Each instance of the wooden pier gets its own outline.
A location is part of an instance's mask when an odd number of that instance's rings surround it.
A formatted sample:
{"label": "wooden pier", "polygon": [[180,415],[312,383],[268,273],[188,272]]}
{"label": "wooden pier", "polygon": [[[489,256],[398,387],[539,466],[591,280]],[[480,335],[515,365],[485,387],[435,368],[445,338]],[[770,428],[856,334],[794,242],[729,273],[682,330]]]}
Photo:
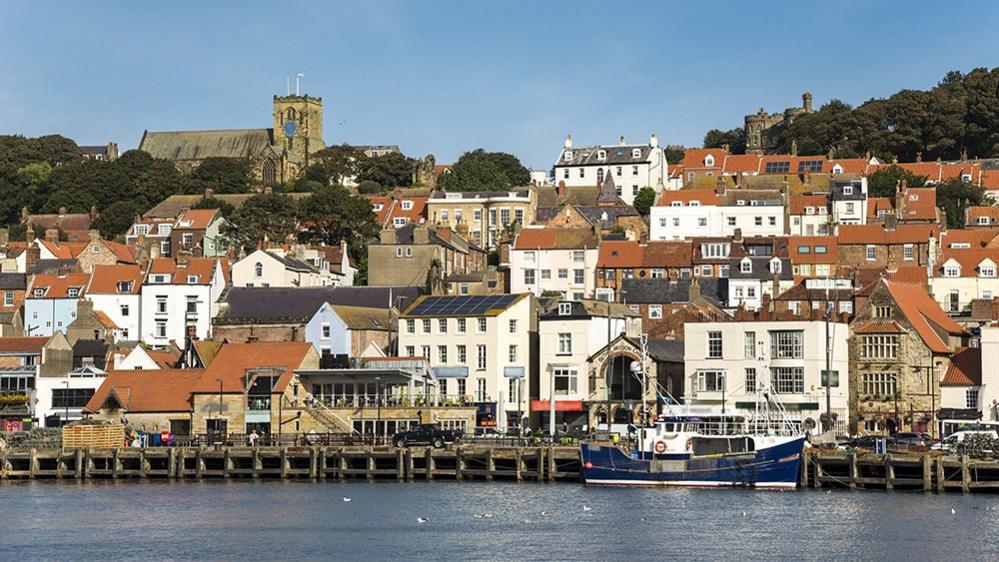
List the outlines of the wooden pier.
{"label": "wooden pier", "polygon": [[838,487],[854,489],[919,490],[926,492],[938,492],[957,491],[964,493],[999,490],[999,461],[975,459],[932,452],[889,453],[881,455],[865,452],[827,451],[814,449],[805,451],[798,488],[813,488]]}
{"label": "wooden pier", "polygon": [[439,480],[580,481],[580,455],[578,447],[495,447],[462,446],[448,449],[371,447],[169,447],[57,450],[19,450],[0,453],[0,480],[31,479],[72,479],[76,480],[145,478],[152,479],[257,479],[266,478],[332,480]]}

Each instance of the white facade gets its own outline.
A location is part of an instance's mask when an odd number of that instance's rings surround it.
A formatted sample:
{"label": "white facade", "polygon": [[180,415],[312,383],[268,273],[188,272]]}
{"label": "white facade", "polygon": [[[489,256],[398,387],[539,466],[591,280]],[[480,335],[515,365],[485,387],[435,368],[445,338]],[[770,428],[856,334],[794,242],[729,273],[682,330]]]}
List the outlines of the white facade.
{"label": "white facade", "polygon": [[683,240],[695,237],[732,236],[738,228],[744,236],[778,236],[784,234],[784,207],[779,205],[741,206],[715,205],[701,205],[697,202],[688,202],[676,201],[671,204],[653,206],[650,211],[650,240]]}
{"label": "white facade", "polygon": [[[983,299],[990,300],[999,295],[999,264],[987,257],[981,259],[971,272],[967,268],[967,259],[963,267],[961,262],[953,258],[948,258],[945,254],[941,272],[937,271],[929,280],[930,287],[933,297],[945,312],[961,312],[969,309],[973,299]],[[954,252],[977,252],[977,250],[950,250]]]}
{"label": "white facade", "polygon": [[602,316],[571,316],[582,304],[565,302],[554,309],[551,315],[545,315],[539,322],[539,356],[540,360],[538,396],[540,400],[548,402],[552,394],[552,382],[555,388],[554,400],[578,401],[587,400],[589,395],[588,380],[588,358],[609,343],[608,333],[611,341],[622,333],[635,337],[641,330],[641,318],[637,316],[608,318],[606,313]]}
{"label": "white facade", "polygon": [[106,294],[88,293],[87,297],[93,304],[93,310],[105,313],[119,329],[116,333],[116,337],[131,341],[138,340],[141,336],[141,299],[139,293]]}
{"label": "white facade", "polygon": [[979,390],[979,402],[982,413],[982,420],[987,421],[999,421],[999,409],[997,405],[999,401],[999,368],[994,367],[999,364],[999,326],[982,326],[981,331],[980,345],[981,351],[982,375],[982,383]]}
{"label": "white facade", "polygon": [[[811,418],[817,425],[826,408],[826,389],[822,382],[822,375],[826,368],[825,323],[821,321],[742,321],[713,323],[687,323],[684,328],[684,341],[686,400],[690,405],[711,407],[715,411],[754,413],[757,387],[769,376],[772,398],[786,409],[790,419],[800,421]],[[831,363],[833,384],[830,389],[832,412],[837,414],[837,428],[845,429],[848,418],[849,373],[848,324],[832,323],[829,328],[832,345]]]}
{"label": "white facade", "polygon": [[106,372],[92,368],[86,368],[60,376],[35,377],[37,402],[34,407],[35,416],[43,427],[47,427],[46,418],[57,415],[61,422],[72,421],[82,419],[82,408],[86,401],[76,402],[67,407],[67,402],[56,400],[54,395],[70,393],[81,396],[87,395],[72,391],[85,391],[92,396],[105,380]]}
{"label": "white facade", "polygon": [[[400,356],[422,356],[427,358],[438,380],[439,390],[441,395],[470,397],[476,403],[494,405],[497,426],[503,428],[517,424],[516,415],[526,416],[529,410],[532,332],[537,329],[532,296],[526,295],[497,314],[484,316],[409,317],[405,314],[401,316],[398,336]],[[443,298],[470,298],[466,297],[438,297]]]}
{"label": "white facade", "polygon": [[668,176],[668,165],[664,151],[659,145],[656,135],[652,134],[647,145],[626,144],[623,137],[618,145],[605,145],[589,147],[573,148],[571,138],[567,136],[564,146],[558,157],[554,166],[554,181],[556,185],[564,182],[565,186],[601,186],[608,173],[613,179],[622,200],[631,205],[640,189],[644,187],[651,187],[658,193],[664,189]]}
{"label": "white facade", "polygon": [[812,212],[807,211],[803,214],[790,215],[789,233],[793,236],[806,236],[825,235],[829,229],[829,216],[825,207],[819,207],[815,208],[810,208]]}
{"label": "white facade", "polygon": [[225,280],[220,263],[216,260],[210,283],[187,283],[181,267],[177,269],[176,280],[161,281],[157,274],[149,273],[141,290],[141,340],[151,346],[168,346],[172,340],[182,347],[188,333],[200,339],[211,338],[211,320],[218,311],[218,302],[225,287]]}
{"label": "white facade", "polygon": [[153,358],[149,356],[145,349],[140,345],[134,348],[126,355],[122,356],[115,354],[114,370],[161,370],[160,366]]}
{"label": "white facade", "polygon": [[567,299],[576,300],[593,297],[595,286],[595,275],[599,252],[597,247],[582,249],[552,249],[510,250],[510,285],[511,293],[531,292],[537,297],[546,292],[557,292],[563,294]]}
{"label": "white facade", "polygon": [[323,257],[320,263],[324,267],[318,267],[301,259],[290,256],[280,249],[259,250],[258,249],[232,265],[232,282],[234,287],[312,287],[333,286],[337,283],[335,277],[329,270],[328,264]]}

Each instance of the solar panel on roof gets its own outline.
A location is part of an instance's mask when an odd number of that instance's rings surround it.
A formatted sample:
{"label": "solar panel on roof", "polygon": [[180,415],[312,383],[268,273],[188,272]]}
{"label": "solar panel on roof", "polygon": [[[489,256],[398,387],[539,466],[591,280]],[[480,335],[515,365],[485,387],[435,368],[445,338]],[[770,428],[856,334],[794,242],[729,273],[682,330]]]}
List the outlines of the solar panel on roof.
{"label": "solar panel on roof", "polygon": [[427,297],[408,313],[412,316],[472,316],[484,314],[493,309],[503,309],[509,306],[520,295],[489,295],[487,296],[449,296]]}
{"label": "solar panel on roof", "polygon": [[765,163],[765,169],[764,173],[771,174],[788,173],[790,169],[790,161],[773,161]]}
{"label": "solar panel on roof", "polygon": [[804,160],[799,162],[798,169],[798,173],[815,172],[821,172],[822,168],[823,162],[822,160]]}

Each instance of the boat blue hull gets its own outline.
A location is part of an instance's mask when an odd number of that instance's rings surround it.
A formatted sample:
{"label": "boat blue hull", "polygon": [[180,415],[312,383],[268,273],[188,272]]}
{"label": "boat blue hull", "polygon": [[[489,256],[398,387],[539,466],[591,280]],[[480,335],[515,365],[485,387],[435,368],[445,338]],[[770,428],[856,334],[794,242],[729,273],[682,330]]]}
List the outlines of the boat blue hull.
{"label": "boat blue hull", "polygon": [[[742,455],[719,455],[664,462],[633,458],[616,446],[583,443],[581,447],[584,481],[591,485],[619,485],[771,488],[777,489],[794,488],[798,480],[804,441],[804,437]],[[654,471],[652,463],[658,463]]]}

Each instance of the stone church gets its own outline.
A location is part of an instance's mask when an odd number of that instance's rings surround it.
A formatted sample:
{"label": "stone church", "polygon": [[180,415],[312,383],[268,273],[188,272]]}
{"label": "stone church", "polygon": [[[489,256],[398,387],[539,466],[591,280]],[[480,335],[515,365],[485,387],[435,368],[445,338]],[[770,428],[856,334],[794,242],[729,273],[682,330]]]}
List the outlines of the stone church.
{"label": "stone church", "polygon": [[324,148],[323,131],[322,99],[305,95],[290,95],[273,97],[273,128],[157,132],[145,131],[138,148],[155,157],[171,160],[183,171],[191,171],[207,158],[214,157],[249,159],[255,177],[266,184],[283,183],[297,178],[310,164],[310,156]]}

